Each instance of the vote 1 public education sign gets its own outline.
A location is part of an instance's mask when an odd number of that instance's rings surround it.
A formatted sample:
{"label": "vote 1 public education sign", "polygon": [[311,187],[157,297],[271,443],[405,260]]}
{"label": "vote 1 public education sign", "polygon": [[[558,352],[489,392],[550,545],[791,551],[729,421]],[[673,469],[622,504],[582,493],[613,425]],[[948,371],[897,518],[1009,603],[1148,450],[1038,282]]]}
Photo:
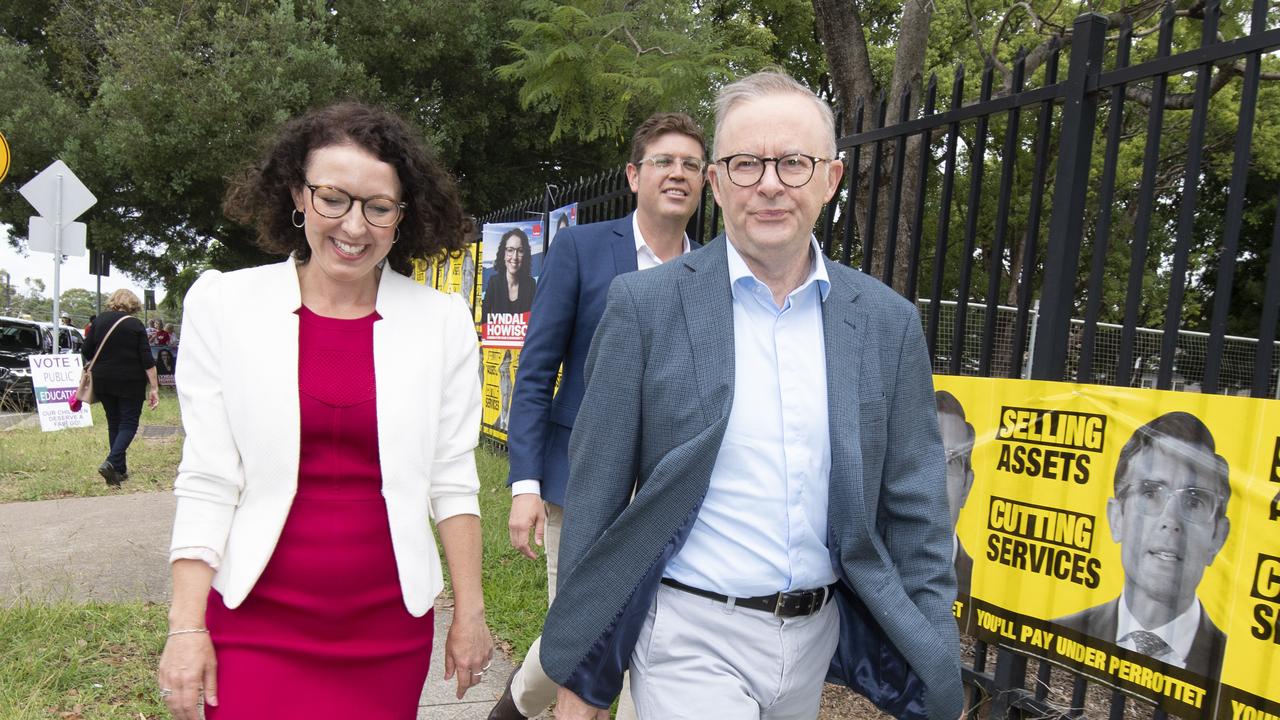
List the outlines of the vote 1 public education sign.
{"label": "vote 1 public education sign", "polygon": [[935,375],[940,426],[947,457],[948,494],[956,524],[955,564],[959,593],[954,610],[962,629],[987,641],[1060,664],[1151,701],[1179,717],[1269,720],[1280,717],[1280,401],[1048,382]]}
{"label": "vote 1 public education sign", "polygon": [[77,353],[33,355],[29,357],[34,394],[42,431],[51,431],[74,427],[92,427],[92,415],[89,404],[84,404],[79,412],[74,412],[70,409],[69,400],[78,387],[83,367],[83,358]]}

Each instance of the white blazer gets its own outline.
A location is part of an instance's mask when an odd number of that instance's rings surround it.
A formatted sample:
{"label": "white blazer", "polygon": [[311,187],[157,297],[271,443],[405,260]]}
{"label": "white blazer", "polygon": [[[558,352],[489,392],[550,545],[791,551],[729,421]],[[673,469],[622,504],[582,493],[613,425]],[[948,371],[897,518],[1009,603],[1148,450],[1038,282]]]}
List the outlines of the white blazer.
{"label": "white blazer", "polygon": [[[297,486],[300,440],[298,366],[300,289],[294,260],[229,273],[205,272],[185,297],[181,354],[176,380],[186,438],[174,490],[178,498],[171,548],[207,548],[218,560],[213,584],[229,608],[240,606],[266,567],[285,524]],[[442,567],[429,523],[460,514],[479,514],[477,474],[473,452],[478,442],[481,409],[477,342],[471,315],[461,298],[424,287],[386,267],[382,273],[375,306],[380,316],[373,329],[379,457],[391,535],[405,606],[413,616],[424,616],[443,587]]]}

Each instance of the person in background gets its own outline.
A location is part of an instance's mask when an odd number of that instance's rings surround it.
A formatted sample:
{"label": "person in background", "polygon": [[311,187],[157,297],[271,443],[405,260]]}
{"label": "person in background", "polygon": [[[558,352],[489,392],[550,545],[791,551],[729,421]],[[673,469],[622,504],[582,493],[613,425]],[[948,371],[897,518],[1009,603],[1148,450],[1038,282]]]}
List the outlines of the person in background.
{"label": "person in background", "polygon": [[93,325],[97,318],[96,314],[89,316],[89,322],[83,327],[83,332],[87,340],[91,329]]}
{"label": "person in background", "polygon": [[127,451],[137,431],[144,401],[154,410],[159,405],[158,380],[154,359],[148,345],[145,326],[134,315],[142,309],[141,302],[135,294],[125,288],[113,292],[104,305],[104,311],[93,320],[81,351],[85,366],[92,362],[93,389],[102,404],[108,427],[109,452],[97,470],[109,486],[118,486],[128,478]]}
{"label": "person in background", "polygon": [[[475,458],[481,408],[474,325],[463,301],[412,281],[412,262],[463,247],[463,218],[455,185],[416,130],[397,116],[365,104],[341,103],[308,112],[282,126],[259,163],[234,180],[223,207],[233,219],[257,225],[260,248],[289,257],[282,262],[223,274],[206,272],[184,298],[182,365],[176,377],[186,438],[175,484],[177,501],[171,549],[173,587],[168,636],[158,669],[159,690],[174,718],[196,720],[202,695],[206,720],[261,718],[359,718],[363,720],[412,720],[431,662],[435,600],[444,587],[443,568],[430,524],[435,523],[450,575],[454,612],[444,645],[444,677],[457,679],[457,698],[480,680],[493,657],[481,586],[481,538]],[[260,363],[263,337],[286,362]]]}
{"label": "person in background", "polygon": [[146,332],[148,343],[153,345],[156,344],[154,341],[155,336],[160,330],[162,326],[161,321],[158,317],[156,318],[152,318],[147,324]]}
{"label": "person in background", "polygon": [[[547,252],[524,346],[512,406],[508,446],[512,503],[508,521],[511,545],[533,560],[537,556],[530,542],[543,546],[546,557],[549,602],[555,598],[558,572],[559,543],[568,474],[568,442],[584,392],[584,362],[604,305],[610,280],[618,274],[655,268],[690,251],[694,245],[684,232],[702,197],[705,154],[703,130],[684,113],[658,113],[645,120],[634,132],[626,171],[631,190],[636,194],[636,212],[620,219],[568,228],[568,212],[559,217],[564,224]],[[490,714],[490,720],[519,720],[540,714],[555,698],[558,687],[543,671],[539,662],[540,639],[534,641],[523,664],[514,672],[506,690]],[[630,720],[636,716],[628,688],[624,686],[619,700],[619,720]],[[564,374],[556,391],[557,374],[563,364]]]}
{"label": "person in background", "polygon": [[172,339],[171,330],[173,326],[171,324],[166,326],[161,326],[152,336],[150,340],[151,344],[157,346],[167,346],[172,344]]}

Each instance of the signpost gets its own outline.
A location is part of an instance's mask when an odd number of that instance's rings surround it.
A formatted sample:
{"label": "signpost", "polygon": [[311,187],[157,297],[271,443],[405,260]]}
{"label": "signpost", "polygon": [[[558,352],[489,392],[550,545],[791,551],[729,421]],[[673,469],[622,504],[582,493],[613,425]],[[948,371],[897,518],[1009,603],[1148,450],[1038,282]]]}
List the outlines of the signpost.
{"label": "signpost", "polygon": [[64,255],[84,256],[86,249],[87,226],[74,220],[96,203],[96,198],[62,160],[57,160],[20,188],[20,192],[41,216],[30,218],[29,235],[29,248],[35,251],[50,252],[54,255],[53,294],[53,339],[54,353],[59,352],[60,318],[60,266]]}

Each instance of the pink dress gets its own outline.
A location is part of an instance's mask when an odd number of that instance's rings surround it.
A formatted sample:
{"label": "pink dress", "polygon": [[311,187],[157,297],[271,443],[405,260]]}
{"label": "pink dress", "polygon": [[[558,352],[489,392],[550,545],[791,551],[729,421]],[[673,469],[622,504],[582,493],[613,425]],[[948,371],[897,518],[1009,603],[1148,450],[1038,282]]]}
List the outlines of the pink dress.
{"label": "pink dress", "polygon": [[323,317],[299,308],[301,443],[297,494],[270,562],[241,607],[228,610],[216,590],[210,593],[206,618],[218,660],[218,707],[205,707],[208,720],[239,720],[247,718],[360,718],[364,720],[410,720],[414,718],[430,662],[434,613],[415,619],[404,605],[381,486],[372,339],[377,313],[353,321]]}

